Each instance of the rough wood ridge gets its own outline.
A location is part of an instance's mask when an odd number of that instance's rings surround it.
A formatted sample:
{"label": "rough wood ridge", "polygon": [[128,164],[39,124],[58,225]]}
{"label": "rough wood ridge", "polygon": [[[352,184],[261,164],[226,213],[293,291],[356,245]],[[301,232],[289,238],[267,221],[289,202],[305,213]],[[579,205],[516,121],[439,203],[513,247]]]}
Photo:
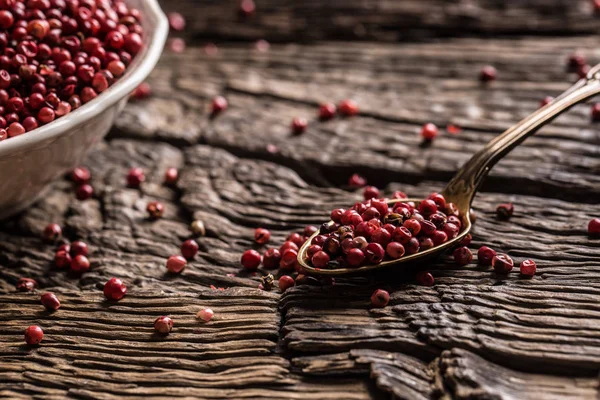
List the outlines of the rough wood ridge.
{"label": "rough wood ridge", "polygon": [[[56,182],[47,196],[24,213],[0,225],[0,399],[81,399],[170,398],[193,399],[597,399],[600,357],[600,242],[586,236],[587,221],[600,215],[600,137],[598,126],[590,122],[588,105],[577,107],[519,147],[497,166],[473,205],[478,217],[473,236],[472,250],[484,244],[511,255],[517,262],[532,257],[539,269],[534,279],[522,279],[516,269],[505,277],[475,263],[460,268],[447,256],[427,266],[437,280],[434,287],[416,286],[411,270],[337,279],[334,286],[302,285],[283,293],[258,290],[260,275],[240,271],[239,255],[253,246],[252,231],[258,225],[272,230],[272,245],[280,244],[289,232],[322,222],[331,208],[360,200],[361,193],[343,188],[350,174],[358,171],[389,194],[398,189],[419,197],[439,189],[471,153],[535,108],[544,96],[560,94],[574,77],[564,71],[564,59],[577,48],[594,61],[600,61],[597,37],[588,35],[598,27],[583,2],[552,2],[551,12],[532,0],[504,6],[492,1],[328,2],[318,18],[310,19],[322,2],[257,2],[257,18],[247,24],[233,19],[235,3],[180,0],[168,3],[170,9],[185,6],[199,16],[191,23],[189,46],[184,54],[166,53],[150,80],[155,95],[146,101],[129,104],[112,133],[84,161],[93,173],[94,200],[76,201],[69,181]],[[90,245],[91,271],[79,278],[53,268],[54,247],[41,242],[40,233],[48,222],[60,223],[70,240],[83,239]],[[190,234],[188,225],[194,218],[204,221],[208,235],[198,239],[201,251],[180,276],[166,274],[165,261]],[[319,101],[356,98],[362,110],[358,117],[321,123],[315,117]],[[445,133],[429,147],[419,147],[418,129],[426,121],[462,126],[460,134]],[[355,39],[356,28],[366,42],[319,41],[311,44],[277,43],[266,53],[255,51],[251,40],[278,35],[280,40]],[[113,275],[127,281],[129,293],[120,303],[104,302],[101,287]],[[34,349],[23,344],[23,330],[32,323],[42,326],[46,334],[42,345]],[[132,165],[145,169],[148,180],[140,190],[125,187],[125,175]],[[214,120],[208,117],[209,102],[218,93],[228,97],[230,109]],[[159,315],[170,315],[176,323],[170,336],[156,336],[151,325]],[[493,64],[499,69],[499,80],[486,88],[475,79],[484,64]],[[45,312],[38,300],[43,291],[55,291],[63,304],[56,313]],[[166,217],[155,222],[146,219],[145,203],[157,199],[166,204]],[[385,309],[372,309],[368,298],[376,287],[390,291],[391,301]],[[501,222],[494,217],[496,204],[512,200],[516,211],[511,221]],[[40,291],[18,294],[13,285],[22,276],[38,279]],[[304,136],[291,137],[288,126],[295,115],[311,120]],[[179,167],[182,176],[174,189],[161,184],[167,167]],[[210,58],[202,50],[206,38],[221,38],[219,55]],[[202,306],[215,310],[215,320],[205,324],[194,317]],[[516,34],[510,37],[479,39],[467,36],[482,32]],[[460,28],[467,12],[472,12],[469,28]],[[420,42],[385,43],[410,36]]]}

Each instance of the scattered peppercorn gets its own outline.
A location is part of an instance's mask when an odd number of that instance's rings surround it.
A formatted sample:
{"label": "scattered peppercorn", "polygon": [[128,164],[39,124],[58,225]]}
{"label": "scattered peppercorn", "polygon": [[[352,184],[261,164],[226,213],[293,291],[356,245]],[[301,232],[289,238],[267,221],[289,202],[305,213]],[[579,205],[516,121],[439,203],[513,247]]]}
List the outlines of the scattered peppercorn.
{"label": "scattered peppercorn", "polygon": [[27,345],[36,345],[40,343],[43,339],[44,335],[43,330],[38,326],[32,325],[27,328],[24,333],[24,339]]}
{"label": "scattered peppercorn", "polygon": [[569,56],[567,63],[568,71],[573,72],[577,71],[578,68],[582,66],[587,65],[587,61],[586,57],[582,54],[578,53],[574,53]]}
{"label": "scattered peppercorn", "polygon": [[143,170],[140,168],[131,168],[128,173],[127,178],[127,182],[128,186],[134,188],[138,188],[145,180],[145,176]]}
{"label": "scattered peppercorn", "polygon": [[54,263],[56,267],[62,269],[67,268],[71,266],[72,259],[68,251],[64,250],[60,250],[55,253]]}
{"label": "scattered peppercorn", "polygon": [[365,178],[358,174],[354,174],[349,178],[348,185],[349,186],[353,188],[357,188],[364,187],[367,183],[367,182]]}
{"label": "scattered peppercorn", "polygon": [[282,252],[282,254],[279,265],[282,270],[291,270],[295,269],[297,262],[298,251],[297,249],[295,250],[291,248],[288,248],[288,249]]}
{"label": "scattered peppercorn", "polygon": [[77,199],[81,201],[84,201],[89,199],[93,197],[93,195],[94,191],[92,186],[88,184],[82,184],[76,188],[75,194]]}
{"label": "scattered peppercorn", "polygon": [[207,308],[200,310],[196,315],[197,318],[200,319],[205,322],[208,322],[212,320],[214,316],[214,314],[213,310],[209,308]]}
{"label": "scattered peppercorn", "polygon": [[433,286],[434,282],[434,278],[432,274],[430,272],[426,271],[419,271],[416,276],[416,280],[417,284],[424,286]]}
{"label": "scattered peppercorn", "polygon": [[171,167],[166,170],[164,179],[164,183],[167,185],[172,186],[176,184],[178,180],[179,176],[179,173],[177,168],[175,168]]}
{"label": "scattered peppercorn", "polygon": [[281,258],[281,254],[279,250],[272,248],[270,249],[269,249],[264,253],[262,263],[263,261],[263,267],[266,269],[274,269],[279,267],[279,265]]}
{"label": "scattered peppercorn", "polygon": [[205,227],[203,222],[199,220],[196,220],[191,223],[190,228],[193,234],[197,236],[202,237],[206,235],[206,232]]}
{"label": "scattered peppercorn", "polygon": [[38,286],[37,282],[33,279],[29,278],[20,278],[17,282],[15,286],[18,291],[23,292],[27,292],[32,291],[38,287]]}
{"label": "scattered peppercorn", "polygon": [[351,117],[357,115],[359,112],[359,108],[357,103],[352,100],[346,99],[348,100],[345,100],[340,103],[338,108],[341,115],[347,117]]}
{"label": "scattered peppercorn", "polygon": [[255,250],[248,250],[243,253],[241,259],[241,263],[243,267],[250,271],[256,271],[261,263],[261,255]]}
{"label": "scattered peppercorn", "polygon": [[[152,93],[152,90],[150,84],[146,82],[144,82],[139,85],[136,88],[132,94],[132,97],[136,100],[142,100],[146,99],[150,97]],[[92,93],[91,96],[95,97],[95,93]]]}
{"label": "scattered peppercorn", "polygon": [[146,209],[148,213],[150,219],[154,219],[154,220],[162,218],[164,211],[165,207],[164,206],[161,202],[156,201],[152,201],[147,204],[147,208]]}
{"label": "scattered peppercorn", "polygon": [[127,292],[127,288],[121,279],[115,278],[113,277],[107,281],[105,285],[103,290],[105,297],[109,300],[117,301],[123,298]]}
{"label": "scattered peppercorn", "polygon": [[363,191],[363,195],[365,200],[376,199],[380,197],[380,193],[379,189],[373,186],[366,186]]}
{"label": "scattered peppercorn", "polygon": [[184,39],[180,38],[170,38],[168,41],[168,47],[173,53],[180,54],[184,52],[186,48],[186,43]]}
{"label": "scattered peppercorn", "polygon": [[453,255],[454,259],[458,265],[465,265],[469,264],[472,260],[473,257],[471,252],[468,248],[468,247],[463,246],[458,248],[454,250]]}
{"label": "scattered peppercorn", "polygon": [[292,133],[295,135],[299,135],[305,132],[306,129],[308,124],[306,120],[306,119],[296,117],[292,120],[291,127]]}
{"label": "scattered peppercorn", "polygon": [[267,52],[270,48],[270,43],[267,41],[263,39],[262,39],[255,41],[254,47],[256,50],[257,51],[262,53]]}
{"label": "scattered peppercorn", "polygon": [[269,239],[270,241],[271,234],[269,230],[262,228],[256,228],[254,234],[254,238],[255,242],[262,245],[268,243]]}
{"label": "scattered peppercorn", "polygon": [[77,274],[82,274],[90,270],[90,263],[88,259],[83,255],[77,255],[72,259],[71,266],[71,271]]}
{"label": "scattered peppercorn", "polygon": [[190,260],[194,258],[198,252],[199,251],[199,247],[198,243],[194,240],[190,239],[183,242],[180,249],[182,255],[185,259]]}
{"label": "scattered peppercorn", "polygon": [[185,267],[187,263],[187,260],[183,257],[174,255],[174,256],[169,257],[167,261],[166,266],[169,272],[174,273],[180,273]]}
{"label": "scattered peppercorn", "polygon": [[600,218],[595,218],[591,220],[590,220],[588,224],[588,234],[591,236],[600,236]]}
{"label": "scattered peppercorn", "polygon": [[52,293],[44,293],[41,297],[41,303],[46,309],[50,311],[54,311],[60,308],[60,302],[56,295]]}
{"label": "scattered peppercorn", "polygon": [[171,30],[178,31],[182,31],[184,30],[186,25],[186,21],[182,14],[181,14],[177,12],[172,12],[168,13],[168,19]]}
{"label": "scattered peppercorn", "polygon": [[426,123],[421,129],[420,134],[423,138],[423,139],[427,141],[431,141],[435,139],[438,135],[439,131],[436,125],[432,123]]}
{"label": "scattered peppercorn", "polygon": [[89,251],[88,246],[85,242],[81,241],[74,241],[69,247],[70,254],[73,258],[79,255],[87,256]]}
{"label": "scattered peppercorn", "polygon": [[495,257],[497,253],[492,249],[486,246],[481,246],[483,247],[480,247],[477,254],[478,256],[478,262],[480,265],[487,266],[492,265],[492,261],[494,257]]}
{"label": "scattered peppercorn", "polygon": [[284,292],[291,287],[295,286],[295,281],[291,276],[287,275],[284,275],[279,278],[279,283],[278,283],[280,291]]}
{"label": "scattered peppercorn", "polygon": [[251,16],[255,13],[256,9],[256,6],[253,0],[241,0],[239,8],[239,12],[242,17],[246,17],[246,18]]}
{"label": "scattered peppercorn", "polygon": [[334,118],[337,111],[335,104],[331,103],[324,103],[319,106],[319,110],[318,115],[319,119],[323,121],[328,120]]}
{"label": "scattered peppercorn", "polygon": [[497,71],[495,67],[488,65],[483,67],[480,73],[480,81],[484,82],[485,83],[490,82],[496,80],[497,76]]}
{"label": "scattered peppercorn", "polygon": [[372,294],[371,299],[371,303],[373,307],[382,308],[386,307],[389,303],[390,297],[389,293],[387,291],[380,289],[378,289]]}
{"label": "scattered peppercorn", "polygon": [[212,103],[211,108],[212,106],[211,113],[214,117],[215,116],[221,113],[227,109],[228,107],[228,103],[227,101],[224,97],[220,96],[216,96],[212,101]]}
{"label": "scattered peppercorn", "polygon": [[78,167],[73,169],[70,175],[72,181],[77,185],[81,185],[89,183],[89,182],[91,178],[91,174],[89,170],[87,168],[83,167]]}
{"label": "scattered peppercorn", "polygon": [[507,274],[513,269],[514,263],[512,259],[508,255],[504,254],[498,254],[493,257],[492,261],[492,265],[495,271],[502,274]]}
{"label": "scattered peppercorn", "polygon": [[454,135],[458,134],[462,132],[462,128],[456,125],[452,124],[447,124],[446,129],[446,131],[450,134]]}
{"label": "scattered peppercorn", "polygon": [[521,274],[529,277],[533,277],[535,275],[537,266],[535,262],[530,259],[529,259],[522,261],[520,264],[520,272]]}
{"label": "scattered peppercorn", "polygon": [[53,243],[59,240],[62,236],[62,230],[61,228],[58,224],[52,223],[48,225],[44,228],[43,234],[43,238],[46,242],[51,243]]}
{"label": "scattered peppercorn", "polygon": [[503,220],[509,220],[512,216],[514,212],[514,205],[511,203],[504,203],[499,205],[498,206],[496,210],[496,211],[498,219]]}
{"label": "scattered peppercorn", "polygon": [[167,334],[171,332],[173,325],[173,321],[170,317],[166,316],[162,316],[157,318],[154,322],[154,329],[159,333],[163,334]]}

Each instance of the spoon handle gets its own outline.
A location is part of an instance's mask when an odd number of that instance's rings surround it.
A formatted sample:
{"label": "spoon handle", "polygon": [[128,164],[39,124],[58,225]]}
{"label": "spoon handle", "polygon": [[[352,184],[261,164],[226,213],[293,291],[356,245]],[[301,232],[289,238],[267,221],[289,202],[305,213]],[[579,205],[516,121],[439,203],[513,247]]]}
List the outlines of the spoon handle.
{"label": "spoon handle", "polygon": [[445,188],[444,195],[455,203],[461,209],[468,210],[477,191],[492,167],[503,157],[527,138],[532,135],[540,128],[575,105],[588,99],[600,93],[600,64],[591,69],[586,77],[580,80],[560,96],[544,107],[536,111],[491,141],[468,161],[463,166]]}

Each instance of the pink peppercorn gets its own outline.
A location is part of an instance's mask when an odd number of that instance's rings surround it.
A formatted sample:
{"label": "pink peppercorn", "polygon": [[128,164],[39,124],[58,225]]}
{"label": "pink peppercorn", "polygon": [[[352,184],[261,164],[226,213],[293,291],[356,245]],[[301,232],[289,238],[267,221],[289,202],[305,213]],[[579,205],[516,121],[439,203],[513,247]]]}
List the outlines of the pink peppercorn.
{"label": "pink peppercorn", "polygon": [[36,345],[40,343],[43,339],[44,335],[43,330],[38,326],[32,325],[27,328],[24,333],[24,339],[27,345]]}
{"label": "pink peppercorn", "polygon": [[386,253],[382,245],[378,243],[369,243],[364,251],[365,259],[368,264],[380,264],[383,259]]}
{"label": "pink peppercorn", "polygon": [[291,270],[295,269],[297,262],[297,258],[298,254],[297,250],[290,249],[286,249],[282,254],[279,266],[280,266],[280,269],[285,270]]}
{"label": "pink peppercorn", "polygon": [[591,220],[590,220],[588,224],[588,234],[591,236],[596,236],[600,235],[600,218],[595,218]]}
{"label": "pink peppercorn", "polygon": [[308,124],[306,120],[302,118],[295,118],[292,120],[291,127],[292,133],[296,135],[299,135],[305,132],[306,129]]}
{"label": "pink peppercorn", "polygon": [[20,278],[17,282],[15,286],[18,291],[23,292],[27,292],[32,291],[38,287],[38,283],[33,279],[29,278]]}
{"label": "pink peppercorn", "polygon": [[256,271],[261,263],[261,255],[255,250],[248,250],[243,253],[241,259],[241,263],[243,267],[250,271]]}
{"label": "pink peppercorn", "polygon": [[185,259],[189,260],[193,259],[198,252],[199,251],[199,247],[198,243],[194,240],[190,239],[183,242],[180,249],[182,255]]}
{"label": "pink peppercorn", "polygon": [[436,138],[439,132],[439,131],[436,125],[432,123],[426,123],[422,128],[420,132],[420,134],[423,138],[424,140],[431,141]]}
{"label": "pink peppercorn", "polygon": [[90,172],[87,168],[83,167],[77,167],[72,170],[71,175],[71,179],[75,184],[79,185],[88,184],[91,178],[91,174]]}
{"label": "pink peppercorn", "polygon": [[454,259],[458,265],[465,265],[469,264],[472,260],[473,257],[471,252],[468,248],[463,246],[458,248],[454,250],[453,255]]}
{"label": "pink peppercorn", "polygon": [[319,251],[315,254],[314,254],[311,260],[313,267],[318,268],[326,268],[330,262],[330,258],[328,254],[323,251]]}
{"label": "pink peppercorn", "polygon": [[361,266],[365,259],[365,256],[364,251],[358,248],[351,248],[346,254],[346,261],[348,264],[348,266],[356,268]]}
{"label": "pink peppercorn", "polygon": [[368,186],[364,188],[363,195],[365,200],[373,199],[374,198],[379,198],[380,194],[380,190],[373,186]]}
{"label": "pink peppercorn", "polygon": [[75,257],[79,255],[87,256],[89,251],[88,246],[85,242],[81,241],[74,241],[70,246],[70,252],[71,256]]}
{"label": "pink peppercorn", "polygon": [[216,96],[212,101],[212,108],[211,112],[213,116],[215,116],[226,110],[228,107],[228,103],[227,101],[224,97],[220,96]]}
{"label": "pink peppercorn", "polygon": [[494,257],[495,257],[497,253],[492,249],[486,246],[481,246],[483,247],[480,247],[477,254],[478,256],[478,261],[480,265],[487,266],[492,265],[492,261]]}
{"label": "pink peppercorn", "polygon": [[432,274],[430,272],[424,271],[419,271],[416,276],[416,280],[417,284],[424,286],[433,286],[434,282],[434,278]]}
{"label": "pink peppercorn", "polygon": [[75,193],[76,198],[81,201],[84,201],[89,199],[92,198],[93,194],[94,194],[94,190],[92,186],[88,184],[82,184],[77,187]]}
{"label": "pink peppercorn", "polygon": [[159,333],[163,334],[167,334],[171,332],[173,325],[173,321],[170,317],[166,316],[162,316],[157,318],[154,322],[154,329]]}
{"label": "pink peppercorn", "polygon": [[113,277],[107,281],[105,285],[103,290],[105,297],[109,300],[117,301],[123,298],[127,292],[127,288],[121,279],[115,278]]}
{"label": "pink peppercorn", "polygon": [[62,237],[62,230],[60,226],[57,224],[53,223],[46,226],[43,232],[43,237],[45,241],[49,243],[53,243],[55,242]]}
{"label": "pink peppercorn", "polygon": [[[283,254],[286,250],[290,249],[296,251],[300,250],[299,249],[299,246],[295,243],[291,241],[286,241],[281,247],[280,245],[279,251]],[[323,238],[323,242],[324,240],[326,238]]]}
{"label": "pink peppercorn", "polygon": [[334,103],[324,103],[320,105],[319,110],[318,116],[320,120],[328,120],[332,119],[335,116],[337,109]]}
{"label": "pink peppercorn", "polygon": [[494,269],[497,273],[506,274],[510,272],[513,268],[514,264],[513,260],[508,255],[504,254],[498,254],[493,257],[492,261],[492,265]]}
{"label": "pink peppercorn", "polygon": [[60,302],[56,295],[52,293],[44,293],[41,297],[41,303],[46,309],[50,311],[54,311],[60,308]]}
{"label": "pink peppercorn", "polygon": [[547,96],[545,97],[540,102],[540,108],[542,108],[551,103],[554,99],[552,96]]}
{"label": "pink peppercorn", "polygon": [[[147,82],[143,82],[136,88],[132,94],[132,97],[137,100],[143,100],[149,97],[151,97],[150,96],[152,92],[151,87]],[[82,100],[85,104],[87,102],[85,101],[82,96]]]}
{"label": "pink peppercorn", "polygon": [[174,273],[180,273],[185,267],[187,263],[186,259],[183,257],[174,255],[174,256],[169,257],[167,261],[166,266],[169,272]]}
{"label": "pink peppercorn", "polygon": [[355,188],[364,187],[367,183],[366,179],[360,175],[358,174],[354,174],[349,178],[348,185],[349,186]]}
{"label": "pink peppercorn", "polygon": [[390,297],[389,293],[387,291],[380,289],[378,289],[372,294],[371,299],[371,303],[373,307],[382,308],[386,307],[389,303]]}
{"label": "pink peppercorn", "polygon": [[395,260],[401,258],[405,253],[405,249],[403,245],[401,243],[397,242],[390,242],[386,247],[386,252],[389,257]]}
{"label": "pink peppercorn", "polygon": [[272,248],[266,251],[263,256],[263,267],[266,269],[274,269],[278,267],[281,259],[281,254],[279,250]]}
{"label": "pink peppercorn", "polygon": [[55,253],[54,263],[56,267],[61,269],[65,268],[70,267],[72,260],[72,259],[68,251],[62,250],[60,250]]}
{"label": "pink peppercorn", "polygon": [[145,176],[143,170],[140,168],[131,168],[128,173],[127,178],[127,182],[128,186],[135,188],[138,188],[141,184],[141,183],[145,181]]}
{"label": "pink peppercorn", "polygon": [[352,100],[346,99],[348,100],[345,100],[340,103],[338,108],[341,115],[348,117],[354,116],[358,114],[359,110],[358,104]]}
{"label": "pink peppercorn", "polygon": [[520,264],[520,273],[523,275],[527,276],[532,277],[535,275],[536,271],[536,263],[532,260],[528,259],[523,261]]}
{"label": "pink peppercorn", "polygon": [[270,240],[271,234],[269,230],[262,228],[257,228],[254,233],[254,239],[256,243],[261,244],[265,244]]}
{"label": "pink peppercorn", "polygon": [[472,240],[472,235],[469,233],[461,240],[460,245],[463,246],[468,246],[471,244]]}
{"label": "pink peppercorn", "polygon": [[77,255],[72,259],[71,266],[71,271],[75,273],[80,274],[87,272],[90,268],[90,263],[86,256],[81,255]]}
{"label": "pink peppercorn", "polygon": [[160,202],[156,201],[152,201],[147,204],[146,210],[150,219],[154,219],[154,220],[162,218],[162,217],[164,213],[165,205]]}
{"label": "pink peppercorn", "polygon": [[196,316],[199,320],[200,319],[205,322],[208,322],[212,320],[214,316],[214,314],[213,310],[209,308],[207,308],[200,310],[196,315]]}
{"label": "pink peppercorn", "polygon": [[168,14],[168,18],[169,24],[171,29],[175,31],[182,31],[185,29],[186,23],[185,19],[182,14],[181,14],[177,12],[171,12],[169,13]]}
{"label": "pink peppercorn", "polygon": [[177,168],[168,168],[166,172],[165,171],[164,182],[165,184],[171,186],[175,185],[177,182],[179,177],[179,173]]}
{"label": "pink peppercorn", "polygon": [[[312,258],[315,254],[323,250],[321,246],[317,245],[312,245],[307,249],[307,253],[308,257]],[[346,240],[350,240],[351,242],[351,238]]]}
{"label": "pink peppercorn", "polygon": [[503,220],[507,220],[511,218],[514,212],[514,205],[511,203],[504,203],[499,205],[498,206],[496,210],[496,211],[498,219]]}
{"label": "pink peppercorn", "polygon": [[291,287],[295,286],[295,280],[290,276],[286,275],[279,277],[279,283],[278,283],[280,291],[284,292]]}
{"label": "pink peppercorn", "polygon": [[495,80],[497,76],[497,71],[495,67],[488,65],[483,67],[480,73],[480,80],[485,83],[490,82]]}

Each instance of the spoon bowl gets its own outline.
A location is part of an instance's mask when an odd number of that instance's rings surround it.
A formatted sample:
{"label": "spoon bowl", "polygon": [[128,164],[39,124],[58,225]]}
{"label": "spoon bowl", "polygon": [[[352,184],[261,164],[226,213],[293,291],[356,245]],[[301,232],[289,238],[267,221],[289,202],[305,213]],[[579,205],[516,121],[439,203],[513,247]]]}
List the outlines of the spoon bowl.
{"label": "spoon bowl", "polygon": [[[308,262],[307,252],[312,240],[319,232],[311,236],[304,244],[298,252],[298,263],[304,271],[310,274],[335,276],[340,275],[365,273],[377,269],[396,267],[407,264],[430,259],[458,245],[470,231],[472,227],[470,216],[471,204],[478,190],[493,166],[508,153],[543,126],[575,105],[584,101],[600,93],[600,64],[590,69],[586,77],[582,78],[560,96],[545,106],[537,110],[514,126],[495,138],[466,162],[441,193],[448,203],[454,203],[460,214],[462,225],[462,229],[456,237],[432,248],[393,260],[383,261],[379,264],[365,265],[355,268],[343,268],[325,269],[312,267]],[[389,200],[387,204],[393,204],[399,201],[414,201],[417,206],[421,200],[406,199],[396,200]]]}

